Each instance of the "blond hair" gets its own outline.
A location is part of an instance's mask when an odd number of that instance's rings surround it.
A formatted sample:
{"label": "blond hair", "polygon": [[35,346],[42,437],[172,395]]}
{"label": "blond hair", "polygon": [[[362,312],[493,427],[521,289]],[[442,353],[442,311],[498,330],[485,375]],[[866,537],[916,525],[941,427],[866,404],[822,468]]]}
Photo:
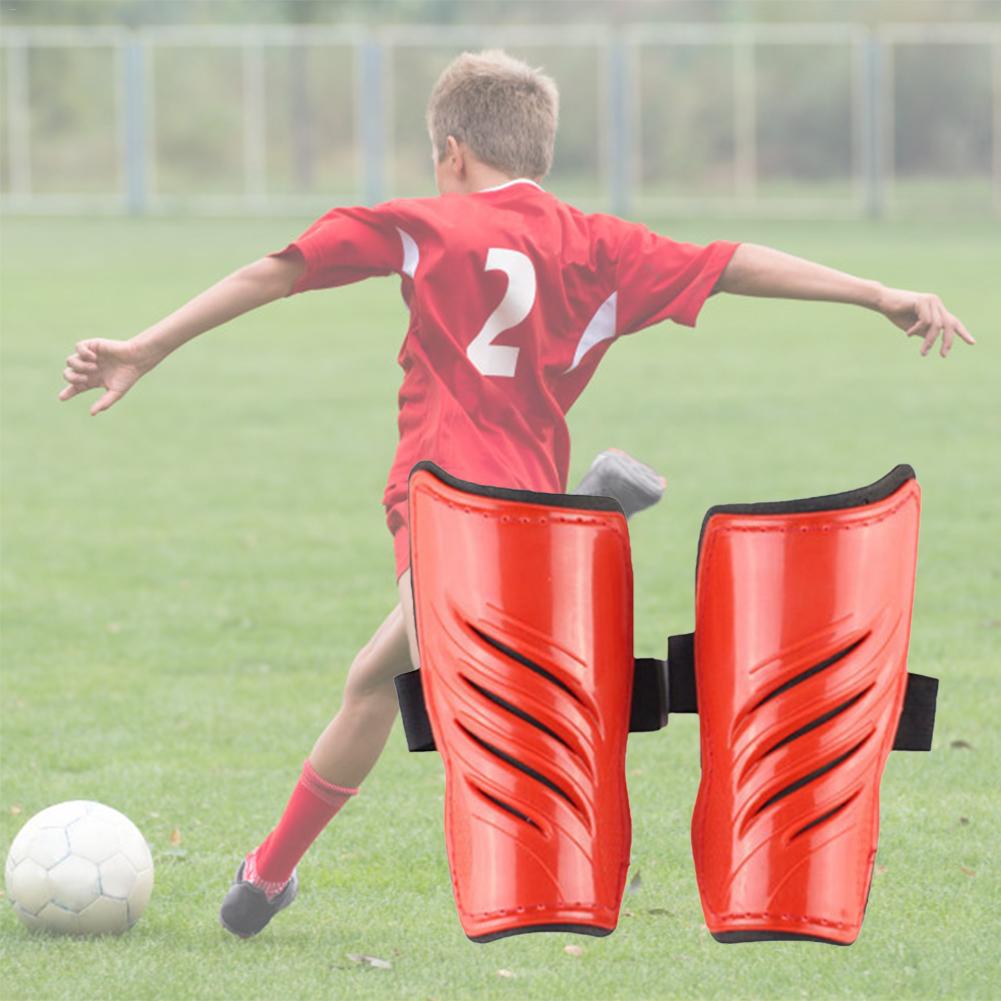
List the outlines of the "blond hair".
{"label": "blond hair", "polygon": [[477,53],[465,52],[446,67],[433,88],[427,108],[427,123],[436,159],[444,157],[448,135],[468,146],[477,159],[513,177],[542,178],[552,166],[559,101],[556,85],[549,76],[500,50],[488,50]]}

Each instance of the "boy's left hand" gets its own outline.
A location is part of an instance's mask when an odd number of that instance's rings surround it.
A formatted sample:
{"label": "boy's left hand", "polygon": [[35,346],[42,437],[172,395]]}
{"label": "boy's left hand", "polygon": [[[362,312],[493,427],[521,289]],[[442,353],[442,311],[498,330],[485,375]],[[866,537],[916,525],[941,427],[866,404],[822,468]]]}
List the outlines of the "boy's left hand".
{"label": "boy's left hand", "polygon": [[919,293],[898,289],[886,288],[880,294],[879,311],[910,337],[922,337],[921,355],[927,355],[941,334],[942,339],[940,354],[943,358],[948,355],[957,336],[968,344],[976,344],[975,340],[959,319],[948,311],[938,296],[930,293]]}

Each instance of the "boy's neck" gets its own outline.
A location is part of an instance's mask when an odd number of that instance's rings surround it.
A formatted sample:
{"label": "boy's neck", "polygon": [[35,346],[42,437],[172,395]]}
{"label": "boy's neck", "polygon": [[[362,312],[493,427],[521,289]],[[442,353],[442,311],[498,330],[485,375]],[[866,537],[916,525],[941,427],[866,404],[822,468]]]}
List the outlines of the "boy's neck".
{"label": "boy's neck", "polygon": [[507,184],[519,178],[482,163],[467,163],[466,192],[471,193]]}

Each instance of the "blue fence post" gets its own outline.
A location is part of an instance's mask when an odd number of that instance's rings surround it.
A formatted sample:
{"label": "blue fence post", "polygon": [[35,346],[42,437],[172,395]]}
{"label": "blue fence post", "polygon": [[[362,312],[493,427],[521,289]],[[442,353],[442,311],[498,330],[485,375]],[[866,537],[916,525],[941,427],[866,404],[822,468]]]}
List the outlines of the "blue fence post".
{"label": "blue fence post", "polygon": [[615,35],[608,41],[608,129],[609,193],[612,211],[619,216],[626,216],[630,211],[632,174],[631,165],[632,141],[630,91],[630,52],[627,44],[621,35]]}
{"label": "blue fence post", "polygon": [[134,37],[124,45],[123,97],[124,117],[124,172],[126,183],[126,205],[131,214],[144,214],[148,206],[147,136],[146,105],[146,54],[144,44]]}
{"label": "blue fence post", "polygon": [[372,205],[385,199],[385,116],[384,55],[382,43],[374,38],[366,38],[361,42],[358,54],[359,64],[358,110],[361,133],[363,180],[364,197],[367,204]]}
{"label": "blue fence post", "polygon": [[862,167],[865,187],[865,211],[868,218],[877,219],[883,217],[885,206],[885,195],[883,153],[884,131],[885,127],[883,106],[885,62],[882,41],[871,31],[865,39],[863,85]]}

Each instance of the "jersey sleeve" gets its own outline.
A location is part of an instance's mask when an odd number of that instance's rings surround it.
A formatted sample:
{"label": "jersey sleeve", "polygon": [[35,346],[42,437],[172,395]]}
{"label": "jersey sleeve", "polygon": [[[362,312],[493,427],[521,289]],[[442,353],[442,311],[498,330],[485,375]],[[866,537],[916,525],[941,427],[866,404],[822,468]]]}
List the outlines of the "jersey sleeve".
{"label": "jersey sleeve", "polygon": [[701,308],[739,244],[718,240],[704,246],[674,241],[637,224],[626,224],[618,249],[617,274],[617,334],[629,334],[668,319],[693,327]]}
{"label": "jersey sleeve", "polygon": [[393,214],[386,206],[335,208],[317,220],[299,237],[271,256],[282,256],[299,253],[305,264],[305,269],[289,294],[349,284],[370,277],[389,275],[402,269],[404,250],[400,231],[396,227]]}

